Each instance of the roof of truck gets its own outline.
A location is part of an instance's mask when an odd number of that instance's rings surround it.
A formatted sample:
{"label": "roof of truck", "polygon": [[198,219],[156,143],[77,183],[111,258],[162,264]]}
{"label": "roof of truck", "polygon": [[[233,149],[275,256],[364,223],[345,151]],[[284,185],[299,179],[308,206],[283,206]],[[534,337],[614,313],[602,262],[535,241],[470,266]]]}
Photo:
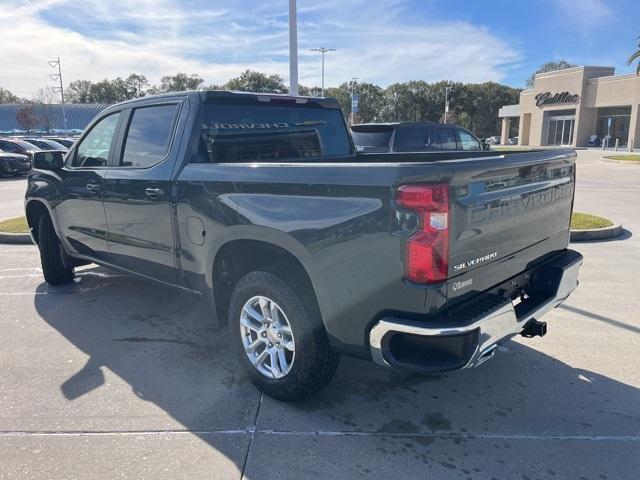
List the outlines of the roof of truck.
{"label": "roof of truck", "polygon": [[222,100],[222,99],[235,100],[241,102],[244,100],[251,100],[263,102],[292,103],[300,104],[311,103],[328,108],[339,108],[339,103],[335,98],[327,97],[294,96],[287,94],[236,91],[220,90],[189,90],[191,91],[170,92],[142,97],[118,103],[117,105],[133,103],[146,102],[150,100],[181,96],[198,97],[204,101],[211,99]]}

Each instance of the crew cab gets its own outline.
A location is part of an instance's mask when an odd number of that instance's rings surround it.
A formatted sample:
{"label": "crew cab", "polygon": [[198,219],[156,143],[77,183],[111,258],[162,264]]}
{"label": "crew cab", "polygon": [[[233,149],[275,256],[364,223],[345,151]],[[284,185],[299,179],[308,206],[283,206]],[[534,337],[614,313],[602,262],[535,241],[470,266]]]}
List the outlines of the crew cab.
{"label": "crew cab", "polygon": [[405,152],[456,151],[480,151],[486,149],[483,143],[476,136],[466,129],[455,125],[419,122],[394,122],[392,123],[372,123],[351,125],[351,132],[357,152],[368,153]]}
{"label": "crew cab", "polygon": [[268,395],[291,401],[319,389],[332,378],[341,354],[357,356],[387,368],[404,368],[430,374],[478,366],[494,355],[497,346],[518,334],[533,336],[547,333],[541,316],[564,301],[576,287],[582,256],[568,247],[575,182],[575,153],[572,149],[502,152],[473,150],[444,152],[356,154],[341,108],[335,99],[212,91],[151,96],[111,106],[95,118],[69,152],[45,152],[38,156],[28,180],[25,207],[32,238],[39,248],[45,281],[55,286],[72,281],[76,266],[91,262],[186,290],[208,302],[218,322],[228,326],[229,340],[251,380]]}

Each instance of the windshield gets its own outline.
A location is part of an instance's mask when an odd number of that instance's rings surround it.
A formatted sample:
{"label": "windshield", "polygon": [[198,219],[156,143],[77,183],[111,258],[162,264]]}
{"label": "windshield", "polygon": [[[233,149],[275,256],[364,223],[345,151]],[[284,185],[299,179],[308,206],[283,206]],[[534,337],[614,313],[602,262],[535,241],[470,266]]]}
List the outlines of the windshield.
{"label": "windshield", "polygon": [[371,147],[389,147],[393,131],[394,130],[389,130],[369,132],[352,130],[353,141],[356,146]]}
{"label": "windshield", "polygon": [[50,149],[67,150],[67,147],[59,142],[54,140],[46,139],[48,140],[43,141],[48,145]]}
{"label": "windshield", "polygon": [[17,145],[23,149],[26,150],[37,150],[43,148],[29,142],[29,143],[25,141],[15,140],[11,140],[11,142]]}
{"label": "windshield", "polygon": [[350,155],[351,149],[345,124],[340,110],[305,106],[249,105],[234,105],[206,104],[204,113],[198,161],[217,162],[274,161]]}
{"label": "windshield", "polygon": [[[30,144],[42,149],[48,150],[52,148],[49,144],[44,141],[35,139],[27,139],[29,140],[25,140]],[[23,148],[27,148],[25,147],[23,146]]]}

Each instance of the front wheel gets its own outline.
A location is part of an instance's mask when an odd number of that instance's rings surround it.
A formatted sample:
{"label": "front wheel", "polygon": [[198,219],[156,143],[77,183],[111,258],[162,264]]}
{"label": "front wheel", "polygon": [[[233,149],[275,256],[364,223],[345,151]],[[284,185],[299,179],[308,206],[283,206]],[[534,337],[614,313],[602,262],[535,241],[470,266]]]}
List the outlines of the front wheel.
{"label": "front wheel", "polygon": [[339,355],[331,349],[322,322],[296,291],[278,276],[268,272],[254,271],[243,277],[235,287],[231,298],[229,326],[241,363],[253,382],[260,390],[277,399],[291,401],[313,393],[328,383],[336,371],[339,361]]}
{"label": "front wheel", "polygon": [[74,277],[74,273],[73,268],[65,267],[62,257],[61,245],[49,216],[43,214],[38,223],[38,245],[40,253],[41,264],[45,281],[51,285],[58,285],[68,283],[72,281]]}

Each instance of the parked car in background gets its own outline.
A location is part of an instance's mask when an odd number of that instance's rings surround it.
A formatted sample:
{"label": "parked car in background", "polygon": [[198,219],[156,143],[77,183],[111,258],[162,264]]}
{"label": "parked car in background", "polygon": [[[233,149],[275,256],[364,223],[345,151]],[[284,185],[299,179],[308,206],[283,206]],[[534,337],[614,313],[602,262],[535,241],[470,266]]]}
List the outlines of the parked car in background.
{"label": "parked car in background", "polygon": [[359,124],[351,126],[352,137],[357,151],[365,153],[403,152],[454,151],[483,151],[483,144],[477,137],[467,130],[461,127],[445,124],[414,122],[398,122],[394,123],[379,123]]}
{"label": "parked car in background", "polygon": [[486,139],[486,143],[490,145],[497,145],[501,144],[501,137],[499,136],[491,136]]}
{"label": "parked car in background", "polygon": [[10,153],[0,152],[0,176],[27,174],[31,169],[31,160],[28,156],[15,153]]}
{"label": "parked car in background", "polygon": [[46,137],[44,138],[52,140],[62,145],[67,148],[70,148],[74,143],[76,139],[71,137]]}
{"label": "parked car in background", "polygon": [[36,146],[29,142],[19,139],[9,138],[11,139],[0,138],[0,150],[4,152],[11,153],[17,153],[22,155],[26,155],[31,158],[34,152],[42,149]]}
{"label": "parked car in background", "polygon": [[38,138],[28,137],[23,137],[22,140],[32,144],[39,148],[43,150],[68,150],[68,147],[58,142],[48,138],[36,137]]}
{"label": "parked car in background", "polygon": [[517,145],[519,137],[516,136],[508,139],[508,144],[511,145]]}

